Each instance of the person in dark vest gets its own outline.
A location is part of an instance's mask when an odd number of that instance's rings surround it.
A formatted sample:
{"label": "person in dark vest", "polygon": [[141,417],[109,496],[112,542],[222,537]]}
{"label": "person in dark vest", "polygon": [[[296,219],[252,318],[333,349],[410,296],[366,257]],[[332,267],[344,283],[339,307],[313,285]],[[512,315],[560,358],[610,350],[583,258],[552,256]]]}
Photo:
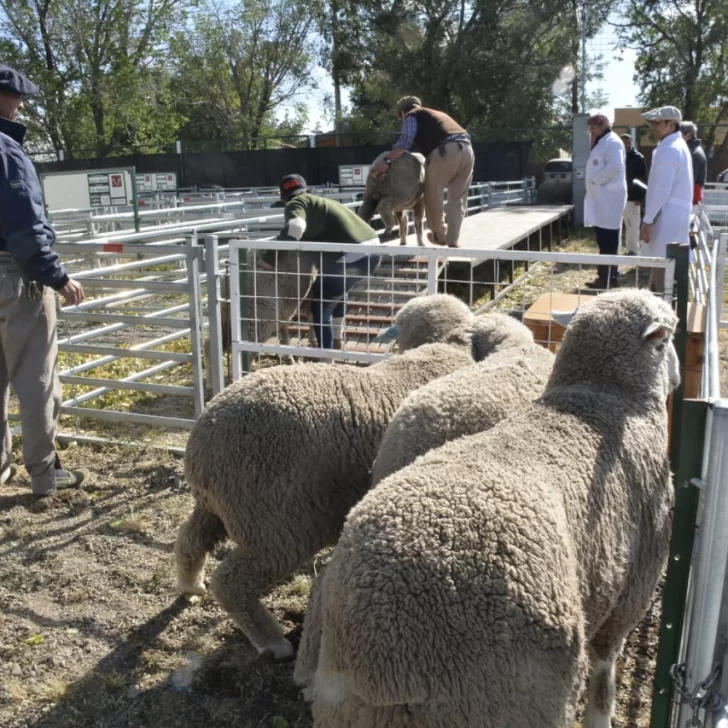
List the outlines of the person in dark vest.
{"label": "person in dark vest", "polygon": [[690,121],[684,121],[680,123],[680,130],[682,137],[687,144],[691,155],[693,174],[693,197],[692,202],[693,207],[703,200],[703,193],[705,184],[707,180],[707,158],[701,141],[697,136],[698,131],[696,125]]}
{"label": "person in dark vest", "polygon": [[0,406],[3,431],[0,437],[0,485],[10,481],[17,472],[17,466],[11,462],[11,435],[8,422],[8,392],[11,385],[19,400],[24,465],[30,476],[32,492],[38,496],[48,496],[65,487],[78,487],[87,476],[87,470],[67,470],[62,467],[55,446],[56,427],[62,400],[57,370],[56,293],[60,294],[68,305],[77,305],[85,299],[82,285],[67,275],[54,247],[56,235],[43,210],[42,190],[36,171],[23,146],[26,127],[16,120],[24,105],[23,97],[39,92],[38,87],[16,70],[0,63]]}
{"label": "person in dark vest", "polygon": [[[640,234],[642,209],[644,203],[646,186],[648,179],[647,169],[644,156],[635,149],[633,137],[627,133],[620,135],[625,148],[626,160],[627,201],[623,215],[623,221],[625,229],[625,244],[629,255],[640,255],[640,243],[639,238]],[[643,185],[634,184],[635,180],[641,181]]]}
{"label": "person in dark vest", "polygon": [[[376,174],[386,173],[389,165],[407,150],[422,153],[426,160],[425,190],[424,194],[426,215],[429,230],[428,239],[435,244],[459,248],[459,236],[466,209],[468,192],[473,176],[474,156],[470,137],[466,130],[445,113],[422,106],[418,98],[411,96],[400,99],[394,108],[402,123],[401,135],[388,156],[372,170]],[[443,192],[447,187],[447,203],[443,220]]]}

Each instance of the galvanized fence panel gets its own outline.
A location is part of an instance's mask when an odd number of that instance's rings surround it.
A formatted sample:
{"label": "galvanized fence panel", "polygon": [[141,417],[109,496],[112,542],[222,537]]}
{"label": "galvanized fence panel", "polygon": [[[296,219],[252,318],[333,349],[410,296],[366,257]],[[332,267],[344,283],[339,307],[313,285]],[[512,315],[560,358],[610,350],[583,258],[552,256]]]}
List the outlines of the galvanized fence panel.
{"label": "galvanized fence panel", "polygon": [[[331,243],[287,242],[263,239],[259,240],[233,240],[229,243],[231,296],[230,313],[234,380],[246,371],[241,354],[246,353],[254,368],[272,363],[270,358],[303,356],[316,360],[334,360],[368,364],[390,354],[390,345],[376,340],[376,336],[386,329],[404,303],[414,296],[442,292],[465,293],[461,298],[470,298],[477,312],[491,309],[506,310],[522,319],[537,296],[562,293],[558,277],[568,275],[574,277],[570,289],[576,290],[577,302],[586,300],[595,293],[582,285],[593,276],[596,265],[617,265],[623,268],[623,277],[637,286],[646,284],[651,269],[665,269],[665,298],[672,299],[674,262],[665,259],[574,253],[554,253],[524,250],[504,250],[448,249],[428,247],[366,245]],[[322,253],[356,253],[383,257],[380,266],[365,274],[348,295],[347,306],[379,311],[370,324],[367,316],[355,316],[365,321],[347,327],[344,350],[311,347],[306,335],[307,322],[292,310],[293,322],[300,335],[294,344],[281,344],[274,332],[289,319],[281,314],[287,307],[285,291],[306,272],[307,266],[319,265]],[[260,267],[259,258],[253,251],[271,250],[294,253],[290,272],[271,272]],[[272,286],[254,282],[273,276],[272,293],[257,293]],[[261,338],[254,323],[269,333]],[[356,338],[356,347],[345,346],[349,338]],[[421,263],[415,270],[405,266],[413,261]],[[261,326],[262,311],[267,317],[268,326]],[[558,343],[550,340],[543,343],[557,349]],[[240,284],[248,280],[246,291]]]}

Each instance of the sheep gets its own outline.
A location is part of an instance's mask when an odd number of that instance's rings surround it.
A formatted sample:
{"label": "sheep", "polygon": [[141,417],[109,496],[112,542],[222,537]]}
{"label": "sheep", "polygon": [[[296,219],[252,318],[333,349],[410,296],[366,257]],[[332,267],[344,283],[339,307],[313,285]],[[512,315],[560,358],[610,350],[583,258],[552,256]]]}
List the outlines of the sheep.
{"label": "sheep", "polygon": [[[531,331],[511,316],[495,313],[477,317],[473,326],[475,363],[432,381],[409,394],[398,409],[386,430],[373,467],[371,482],[373,488],[387,476],[414,461],[418,456],[460,437],[489,429],[518,407],[532,401],[541,394],[551,372],[554,357],[550,351],[535,343]],[[307,610],[303,635],[296,659],[294,678],[307,696],[318,657],[321,624],[318,598],[322,579],[318,578],[314,586]]]}
{"label": "sheep", "polygon": [[[421,154],[406,152],[394,160],[386,174],[380,175],[372,173],[368,174],[362,205],[357,214],[366,222],[370,222],[374,214],[378,211],[386,228],[387,237],[394,237],[394,224],[399,223],[401,246],[406,244],[408,225],[407,210],[413,210],[415,229],[418,245],[423,246],[424,191],[425,159]],[[387,151],[378,156],[371,166],[374,167],[387,156]]]}
{"label": "sheep", "polygon": [[614,662],[624,639],[648,608],[668,553],[673,495],[667,454],[666,395],[679,384],[678,362],[671,338],[677,319],[669,306],[646,291],[625,289],[599,296],[579,309],[566,331],[544,394],[488,431],[464,437],[429,452],[374,487],[350,513],[319,590],[322,627],[319,658],[311,689],[316,728],[443,728],[453,726],[476,728],[562,728],[572,725],[579,694],[588,675],[588,701],[583,728],[608,728],[615,702]]}
{"label": "sheep", "polygon": [[[483,360],[433,381],[408,395],[387,428],[373,468],[372,486],[414,461],[416,457],[451,440],[488,429],[506,417],[517,408],[534,400],[542,393],[551,372],[554,357],[550,351],[535,343],[529,329],[507,315],[497,314],[485,318],[502,321],[508,318],[524,330],[515,340],[505,338],[498,349]],[[522,343],[522,339],[529,339],[530,343]]]}
{"label": "sheep", "polygon": [[211,579],[212,594],[261,653],[267,651],[280,660],[292,655],[292,648],[278,623],[257,598],[337,538],[349,509],[363,496],[369,485],[369,472],[388,422],[409,391],[472,362],[472,314],[466,305],[448,294],[416,298],[404,305],[395,318],[400,354],[365,368],[308,364],[268,368],[246,376],[213,399],[192,429],[186,448],[185,470],[195,501],[194,511],[178,533],[175,549],[179,591],[194,594],[204,592],[203,571],[206,556],[226,535],[238,545],[218,567]]}

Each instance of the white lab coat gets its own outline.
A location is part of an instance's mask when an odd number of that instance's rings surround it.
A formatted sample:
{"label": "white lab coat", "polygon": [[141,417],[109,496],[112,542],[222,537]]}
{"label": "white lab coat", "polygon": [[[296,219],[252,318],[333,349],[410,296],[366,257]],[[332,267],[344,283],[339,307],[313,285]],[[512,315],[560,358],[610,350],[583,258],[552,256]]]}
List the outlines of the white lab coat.
{"label": "white lab coat", "polygon": [[586,190],[584,213],[584,223],[586,227],[599,227],[612,230],[621,229],[622,219],[627,200],[627,189],[625,163],[626,157],[624,146],[619,136],[613,132],[609,132],[600,139],[591,151],[587,164],[585,176]]}
{"label": "white lab coat", "polygon": [[645,205],[644,223],[653,223],[649,243],[643,243],[642,254],[648,256],[665,258],[667,245],[671,243],[688,244],[693,191],[693,176],[691,155],[688,147],[678,131],[662,139],[653,154]]}

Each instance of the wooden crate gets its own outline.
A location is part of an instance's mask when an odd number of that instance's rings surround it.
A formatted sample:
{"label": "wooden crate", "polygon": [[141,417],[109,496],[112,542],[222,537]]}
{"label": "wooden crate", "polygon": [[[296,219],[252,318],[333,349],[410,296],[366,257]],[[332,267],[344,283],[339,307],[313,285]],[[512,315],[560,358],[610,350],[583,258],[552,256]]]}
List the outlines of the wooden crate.
{"label": "wooden crate", "polygon": [[532,331],[535,341],[555,353],[563,337],[565,328],[555,321],[552,316],[552,311],[572,311],[590,299],[591,297],[562,293],[545,293],[540,296],[523,315],[523,323]]}

